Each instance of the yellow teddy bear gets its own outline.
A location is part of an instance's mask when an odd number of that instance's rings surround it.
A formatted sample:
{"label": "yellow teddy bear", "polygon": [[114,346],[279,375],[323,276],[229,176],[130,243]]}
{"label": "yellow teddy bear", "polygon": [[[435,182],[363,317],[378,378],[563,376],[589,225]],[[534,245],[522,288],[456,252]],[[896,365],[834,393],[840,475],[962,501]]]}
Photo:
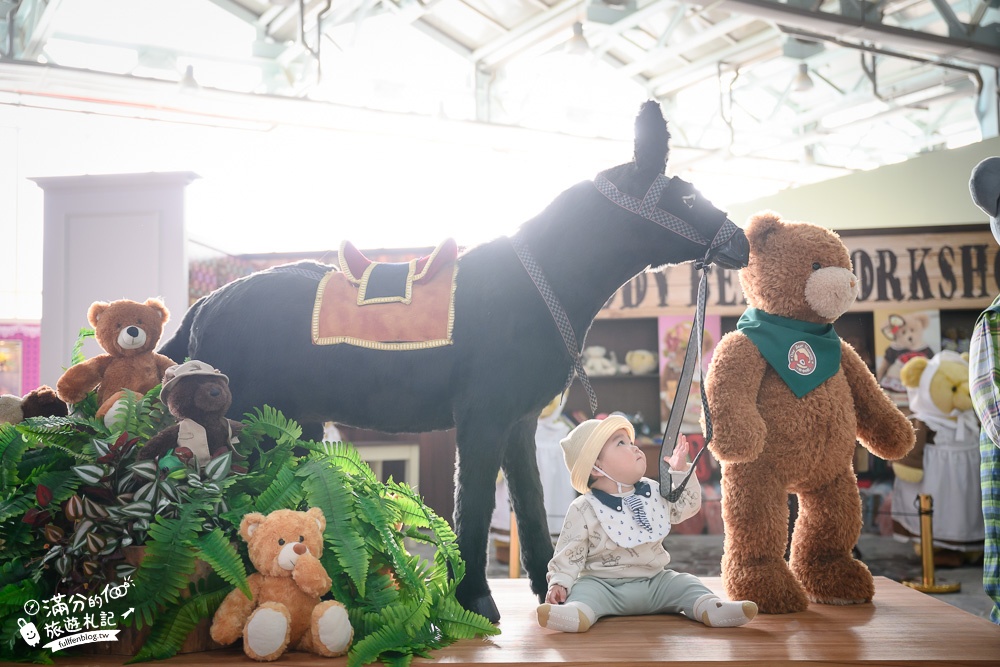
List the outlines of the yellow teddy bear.
{"label": "yellow teddy bear", "polygon": [[249,513],[241,521],[240,534],[248,544],[250,558],[257,571],[247,579],[253,596],[250,600],[239,588],[231,591],[215,613],[210,631],[212,639],[223,645],[231,644],[242,635],[244,651],[249,658],[262,661],[275,660],[290,648],[332,658],[346,653],[354,636],[344,605],[334,600],[321,601],[321,596],[329,592],[332,582],[319,559],[322,553],[326,521],[322,510],[314,507],[305,512],[282,509],[267,514]]}
{"label": "yellow teddy bear", "polygon": [[928,494],[933,498],[932,527],[935,547],[940,550],[935,559],[938,565],[960,564],[964,552],[978,553],[983,548],[984,530],[979,473],[979,425],[973,410],[970,396],[968,355],[946,350],[930,358],[915,357],[901,368],[900,378],[908,393],[912,420],[917,434],[916,445],[909,455],[892,465],[895,475],[892,502],[894,532],[899,536],[916,540],[920,534],[920,522],[916,507],[917,495]]}

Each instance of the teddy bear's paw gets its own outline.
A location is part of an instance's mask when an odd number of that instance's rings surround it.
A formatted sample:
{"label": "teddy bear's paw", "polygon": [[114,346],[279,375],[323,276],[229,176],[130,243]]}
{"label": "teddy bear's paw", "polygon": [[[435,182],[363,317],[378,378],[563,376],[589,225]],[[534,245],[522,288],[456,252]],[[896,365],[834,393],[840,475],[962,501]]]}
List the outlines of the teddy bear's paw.
{"label": "teddy bear's paw", "polygon": [[291,626],[291,618],[286,606],[276,603],[268,602],[261,605],[252,615],[245,626],[243,635],[244,643],[244,651],[248,657],[260,661],[273,661],[282,655],[289,643]]}
{"label": "teddy bear's paw", "polygon": [[800,612],[807,609],[809,601],[802,587],[795,579],[783,560],[753,564],[739,563],[732,560],[724,560],[722,573],[727,595],[731,600],[749,600],[755,602],[760,612],[767,614],[779,614]]}
{"label": "teddy bear's paw", "polygon": [[329,657],[337,657],[345,654],[352,643],[353,637],[353,629],[350,623],[346,608],[340,603],[332,600],[323,602],[316,606],[312,611],[311,629],[313,636],[312,647],[317,654]]}
{"label": "teddy bear's paw", "polygon": [[833,561],[825,561],[813,567],[793,567],[800,582],[812,602],[833,605],[849,605],[869,602],[874,594],[874,583],[869,570],[864,564],[847,556]]}

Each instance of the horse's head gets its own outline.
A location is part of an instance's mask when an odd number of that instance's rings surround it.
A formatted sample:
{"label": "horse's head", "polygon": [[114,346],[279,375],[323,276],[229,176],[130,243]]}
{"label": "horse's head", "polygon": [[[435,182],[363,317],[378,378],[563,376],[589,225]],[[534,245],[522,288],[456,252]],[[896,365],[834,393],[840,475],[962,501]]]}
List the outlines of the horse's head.
{"label": "horse's head", "polygon": [[601,172],[594,181],[599,190],[614,203],[678,236],[677,243],[652,244],[669,248],[674,251],[654,258],[653,265],[700,259],[728,269],[738,269],[746,266],[749,259],[749,244],[742,230],[689,183],[677,177],[668,178],[664,174],[668,150],[669,133],[658,103],[650,101],[643,105],[636,119],[634,158],[632,162]]}

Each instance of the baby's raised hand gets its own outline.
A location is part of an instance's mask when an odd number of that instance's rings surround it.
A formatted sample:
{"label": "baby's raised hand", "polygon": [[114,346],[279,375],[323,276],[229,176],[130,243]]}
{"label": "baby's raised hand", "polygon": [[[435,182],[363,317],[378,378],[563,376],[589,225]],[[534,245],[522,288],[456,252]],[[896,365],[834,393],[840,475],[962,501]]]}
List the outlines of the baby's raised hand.
{"label": "baby's raised hand", "polygon": [[688,458],[690,451],[690,446],[685,436],[680,434],[674,449],[672,455],[668,457],[664,457],[664,461],[667,462],[672,470],[682,472],[686,471],[689,467]]}

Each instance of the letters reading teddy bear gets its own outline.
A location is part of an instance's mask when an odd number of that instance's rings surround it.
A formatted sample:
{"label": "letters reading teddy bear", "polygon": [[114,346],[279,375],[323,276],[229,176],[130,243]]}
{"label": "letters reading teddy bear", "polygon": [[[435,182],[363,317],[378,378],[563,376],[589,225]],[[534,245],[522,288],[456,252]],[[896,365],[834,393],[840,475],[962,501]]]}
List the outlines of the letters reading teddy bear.
{"label": "letters reading teddy bear", "polygon": [[253,597],[249,600],[239,588],[229,593],[215,613],[210,631],[212,639],[223,645],[231,644],[242,635],[244,651],[248,657],[261,661],[275,660],[289,648],[329,657],[339,656],[347,652],[353,638],[353,632],[345,607],[335,600],[320,601],[321,597],[329,591],[332,582],[320,561],[326,520],[321,509],[313,507],[307,511],[277,510],[265,516],[258,513],[246,514],[240,524],[240,535],[248,544],[249,556],[257,572],[247,578]]}
{"label": "letters reading teddy bear", "polygon": [[111,302],[93,302],[88,311],[88,321],[95,330],[96,339],[105,353],[75,365],[66,370],[57,382],[57,393],[64,402],[72,404],[82,401],[87,393],[97,388],[98,418],[114,415],[113,407],[125,388],[142,395],[158,385],[165,370],[176,362],[154,351],[170,312],[160,300],[151,298],[142,303],[129,300],[119,300]]}
{"label": "letters reading teddy bear", "polygon": [[[868,567],[851,556],[862,526],[861,499],[852,467],[856,438],[873,453],[885,459],[898,459],[913,447],[915,432],[906,418],[885,395],[858,354],[838,337],[831,324],[854,303],[858,289],[846,248],[835,233],[809,223],[785,223],[773,212],[754,215],[745,231],[750,247],[749,265],[738,273],[749,306],[734,331],[726,335],[717,347],[706,378],[706,391],[714,432],[710,449],[722,465],[722,506],[725,529],[722,575],[728,598],[753,600],[765,614],[805,611],[809,600],[832,605],[869,602],[875,590]],[[794,528],[789,564],[783,558],[787,543],[788,493],[798,494],[800,511]]]}

